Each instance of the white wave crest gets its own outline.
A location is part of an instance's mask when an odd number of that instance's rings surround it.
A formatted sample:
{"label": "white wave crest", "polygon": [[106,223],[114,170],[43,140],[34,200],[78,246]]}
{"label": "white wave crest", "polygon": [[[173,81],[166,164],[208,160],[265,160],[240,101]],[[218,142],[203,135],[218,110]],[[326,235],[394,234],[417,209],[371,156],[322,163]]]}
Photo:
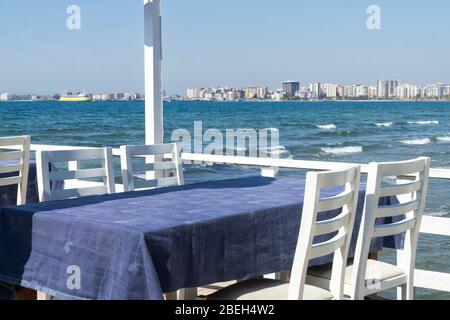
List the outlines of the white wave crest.
{"label": "white wave crest", "polygon": [[426,215],[436,217],[445,217],[449,215],[449,211],[447,211],[443,210],[443,211],[430,212],[426,212]]}
{"label": "white wave crest", "polygon": [[288,151],[287,148],[283,146],[272,146],[270,147],[266,147],[257,149],[262,153],[264,153],[268,155],[290,155],[289,149]]}
{"label": "white wave crest", "polygon": [[326,125],[318,125],[317,128],[324,130],[336,130],[337,128],[338,127],[334,124],[330,124]]}
{"label": "white wave crest", "polygon": [[431,143],[431,139],[427,138],[422,138],[424,139],[418,139],[404,140],[400,142],[407,145],[426,145]]}
{"label": "white wave crest", "polygon": [[437,140],[443,142],[450,142],[450,136],[444,136],[440,137],[437,137]]}
{"label": "white wave crest", "polygon": [[412,121],[408,122],[408,124],[417,125],[437,125],[441,123],[438,121],[432,120],[434,121],[429,120],[431,121]]}
{"label": "white wave crest", "polygon": [[325,147],[321,148],[323,152],[327,153],[328,154],[340,155],[341,154],[347,154],[362,153],[363,151],[363,147],[359,146],[350,146],[348,147],[333,147],[335,148]]}
{"label": "white wave crest", "polygon": [[394,123],[392,122],[387,122],[383,123],[376,123],[374,124],[378,127],[390,127],[394,125]]}
{"label": "white wave crest", "polygon": [[273,146],[269,147],[259,148],[259,150],[264,151],[270,152],[275,151],[281,151],[286,150],[286,147],[282,146]]}

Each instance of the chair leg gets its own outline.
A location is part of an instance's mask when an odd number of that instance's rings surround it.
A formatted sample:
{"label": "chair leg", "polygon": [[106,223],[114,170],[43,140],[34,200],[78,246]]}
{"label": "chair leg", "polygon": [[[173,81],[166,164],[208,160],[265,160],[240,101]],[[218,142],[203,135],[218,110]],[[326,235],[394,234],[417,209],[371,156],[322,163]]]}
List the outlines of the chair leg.
{"label": "chair leg", "polygon": [[180,301],[187,300],[189,301],[196,300],[198,295],[198,289],[196,288],[186,288],[188,289],[183,289],[179,291],[179,299]]}
{"label": "chair leg", "polygon": [[407,285],[405,284],[403,285],[398,287],[397,290],[397,300],[407,300]]}
{"label": "chair leg", "polygon": [[164,296],[165,300],[170,301],[177,301],[178,299],[177,292],[170,292],[172,293],[168,293],[164,294]]}

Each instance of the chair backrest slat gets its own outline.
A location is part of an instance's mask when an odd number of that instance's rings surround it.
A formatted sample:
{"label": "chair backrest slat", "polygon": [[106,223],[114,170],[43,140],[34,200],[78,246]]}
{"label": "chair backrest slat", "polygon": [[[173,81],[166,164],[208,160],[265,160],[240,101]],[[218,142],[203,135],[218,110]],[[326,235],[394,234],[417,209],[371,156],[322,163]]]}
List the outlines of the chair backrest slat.
{"label": "chair backrest slat", "polygon": [[315,228],[315,236],[323,235],[325,234],[329,234],[337,231],[348,224],[349,215],[348,212],[344,212],[342,213],[336,217],[328,220],[317,222]]}
{"label": "chair backrest slat", "polygon": [[420,200],[416,199],[417,200],[409,201],[409,202],[392,205],[384,206],[380,206],[377,210],[376,217],[379,218],[395,217],[407,214],[407,213],[418,210],[420,206]]}
{"label": "chair backrest slat", "polygon": [[323,257],[331,254],[338,250],[340,248],[342,248],[345,243],[347,238],[346,234],[341,234],[328,241],[313,245],[311,250],[310,259],[314,259],[319,257]]}
{"label": "chair backrest slat", "polygon": [[52,181],[59,181],[77,179],[89,179],[101,177],[105,177],[107,174],[107,170],[104,168],[98,168],[94,169],[82,169],[75,171],[58,171],[50,172],[49,175],[49,180]]}
{"label": "chair backrest slat", "polygon": [[0,160],[10,160],[19,159],[23,157],[24,156],[24,152],[22,151],[6,151],[4,152],[0,152]]}
{"label": "chair backrest slat", "polygon": [[339,195],[332,197],[321,199],[318,204],[317,209],[318,212],[323,212],[335,210],[341,208],[351,200],[353,196],[353,194],[352,190],[348,190]]}
{"label": "chair backrest slat", "polygon": [[[142,190],[163,187],[176,186],[184,184],[184,177],[182,164],[180,150],[177,144],[164,144],[160,145],[132,146],[121,146],[122,178],[125,192],[138,190]],[[171,161],[164,161],[167,155],[171,157]]]}
{"label": "chair backrest slat", "polygon": [[[291,276],[289,295],[289,300],[302,300],[304,296],[304,291],[307,269],[312,259],[334,254],[330,290],[335,299],[343,299],[344,274],[356,213],[360,180],[360,167],[356,166],[345,170],[319,173],[311,172],[307,174],[302,218],[297,246]],[[338,191],[344,186],[344,191],[336,196],[321,199],[321,194],[324,189],[333,189],[328,192]],[[334,216],[330,219],[318,221],[318,217],[327,213]],[[317,237],[322,236],[324,241]]]}
{"label": "chair backrest slat", "polygon": [[[41,151],[37,152],[36,156],[38,168],[37,172],[40,201],[48,201],[57,200],[115,193],[115,183],[113,167],[112,148],[98,148],[96,149],[62,150],[56,151]],[[77,169],[71,170],[70,166],[68,171],[59,170],[55,171],[50,169],[55,167],[54,164],[59,163],[68,164],[72,162],[82,163],[82,161],[86,162],[101,161],[101,167],[90,169]],[[73,182],[74,188],[62,190],[58,190],[54,187],[59,184],[56,182]],[[100,181],[91,181],[87,179],[102,180]]]}
{"label": "chair backrest slat", "polygon": [[0,178],[0,187],[7,186],[18,184],[21,182],[21,177],[19,176],[15,177]]}
{"label": "chair backrest slat", "polygon": [[[17,205],[21,205],[26,204],[30,156],[31,136],[19,136],[17,137],[0,137],[0,174],[5,175],[6,173],[7,177],[0,177],[0,186],[18,185],[17,198]],[[18,174],[13,176],[11,177],[12,174]]]}
{"label": "chair backrest slat", "polygon": [[400,184],[393,186],[384,187],[380,189],[380,197],[395,196],[414,193],[415,192],[419,191],[422,187],[423,182],[420,180],[416,181],[414,181],[409,183],[401,184]]}
{"label": "chair backrest slat", "polygon": [[[431,163],[431,158],[419,158],[414,160],[385,163],[369,163],[369,170],[364,211],[358,238],[354,263],[354,270],[352,277],[352,298],[359,300],[369,293],[366,287],[366,280],[367,262],[372,239],[381,237],[405,234],[405,244],[403,250],[398,250],[397,266],[404,271],[410,281],[413,281],[417,244],[422,217],[425,207],[428,190],[429,175]],[[389,205],[380,205],[380,198],[394,195],[398,201],[391,200]],[[395,184],[384,185],[383,180],[390,179]],[[394,221],[384,219],[384,218],[396,217]]]}
{"label": "chair backrest slat", "polygon": [[410,219],[405,219],[398,222],[393,223],[389,224],[384,224],[379,226],[375,226],[373,232],[373,238],[390,236],[395,235],[397,235],[405,232],[415,227],[417,220],[418,219],[412,218],[408,218]]}
{"label": "chair backrest slat", "polygon": [[12,173],[19,172],[23,169],[23,165],[21,164],[12,164],[14,165],[10,165],[0,166],[0,174]]}
{"label": "chair backrest slat", "polygon": [[23,150],[24,143],[31,140],[30,136],[17,136],[13,137],[0,137],[0,148],[3,149],[7,149],[9,148],[14,149],[18,149]]}

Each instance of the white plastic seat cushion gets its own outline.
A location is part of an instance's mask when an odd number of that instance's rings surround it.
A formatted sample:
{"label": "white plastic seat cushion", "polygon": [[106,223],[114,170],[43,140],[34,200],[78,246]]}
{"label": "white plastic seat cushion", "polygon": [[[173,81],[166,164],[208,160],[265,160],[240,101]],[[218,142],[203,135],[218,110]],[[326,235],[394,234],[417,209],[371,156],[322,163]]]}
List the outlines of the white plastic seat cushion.
{"label": "white plastic seat cushion", "polygon": [[[245,300],[258,300],[262,301],[269,300],[288,300],[289,283],[287,283],[275,280],[265,279],[254,279],[252,280],[244,281],[228,287],[208,296],[208,300],[222,300],[226,301]],[[333,296],[329,291],[310,285],[305,285],[305,300],[332,300]]]}
{"label": "white plastic seat cushion", "polygon": [[[369,259],[367,262],[366,278],[365,276],[366,283],[371,282],[375,280],[382,281],[394,278],[399,276],[404,275],[404,272],[396,266],[380,261]],[[318,285],[322,286],[323,281],[320,281],[320,279],[324,279],[329,281],[331,278],[331,265],[327,265],[308,268],[308,272],[307,283],[314,285]],[[353,261],[346,267],[345,278],[345,285],[349,286],[351,285],[353,269]]]}

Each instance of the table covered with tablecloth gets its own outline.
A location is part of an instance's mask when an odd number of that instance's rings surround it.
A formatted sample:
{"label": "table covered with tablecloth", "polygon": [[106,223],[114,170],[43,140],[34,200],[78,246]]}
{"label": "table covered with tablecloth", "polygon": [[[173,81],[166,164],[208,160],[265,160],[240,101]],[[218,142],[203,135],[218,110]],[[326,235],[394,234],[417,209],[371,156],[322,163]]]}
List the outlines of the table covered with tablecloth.
{"label": "table covered with tablecloth", "polygon": [[[251,177],[239,179],[200,183],[191,185],[112,195],[89,197],[15,207],[3,207],[0,212],[0,280],[41,291],[63,299],[162,299],[164,292],[171,292],[183,288],[197,287],[213,283],[250,277],[290,270],[297,241],[304,193],[304,181],[300,179]],[[360,191],[355,230],[349,255],[354,254],[358,229],[364,205],[364,191]],[[385,238],[384,242],[391,246],[401,246],[397,238]],[[371,245],[374,252],[382,249],[384,239],[380,239]],[[331,261],[331,256],[312,261],[312,265],[323,264]],[[322,218],[328,218],[340,212],[324,213]],[[384,204],[394,201],[387,197]],[[330,195],[334,195],[337,191],[330,190]]]}
{"label": "table covered with tablecloth", "polygon": [[[37,185],[36,168],[36,164],[32,161],[29,168],[29,174],[27,190],[27,203],[33,203],[38,202],[38,192]],[[8,205],[15,205],[17,202],[17,185],[11,185],[7,186],[0,186],[0,207]],[[10,299],[13,295],[13,289],[10,285],[0,282],[0,300],[5,299]],[[0,166],[4,165],[4,166],[18,163],[18,160],[0,160]],[[18,174],[12,173],[7,174],[0,174],[0,178],[13,176]]]}

